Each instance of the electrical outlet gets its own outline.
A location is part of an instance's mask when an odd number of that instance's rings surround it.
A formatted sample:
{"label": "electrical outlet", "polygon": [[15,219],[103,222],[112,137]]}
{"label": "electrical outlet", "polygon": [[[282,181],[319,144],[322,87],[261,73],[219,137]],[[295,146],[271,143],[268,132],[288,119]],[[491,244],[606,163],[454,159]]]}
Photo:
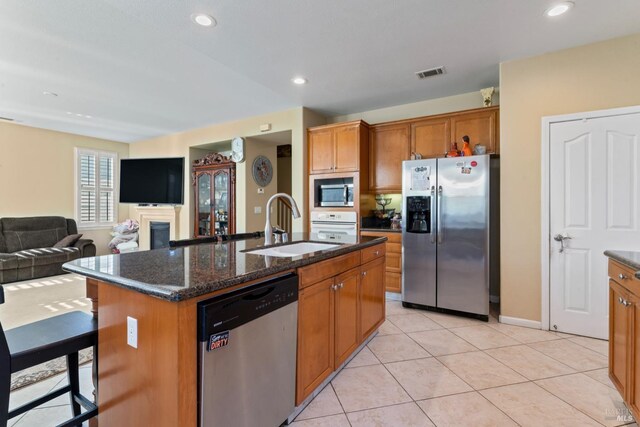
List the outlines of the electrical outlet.
{"label": "electrical outlet", "polygon": [[257,191],[258,194],[264,194],[264,188],[258,188]]}
{"label": "electrical outlet", "polygon": [[254,208],[254,214],[260,214],[262,213],[262,209],[261,206],[257,206],[255,207]]}
{"label": "electrical outlet", "polygon": [[138,343],[138,324],[137,319],[127,316],[127,344],[132,347],[137,349]]}

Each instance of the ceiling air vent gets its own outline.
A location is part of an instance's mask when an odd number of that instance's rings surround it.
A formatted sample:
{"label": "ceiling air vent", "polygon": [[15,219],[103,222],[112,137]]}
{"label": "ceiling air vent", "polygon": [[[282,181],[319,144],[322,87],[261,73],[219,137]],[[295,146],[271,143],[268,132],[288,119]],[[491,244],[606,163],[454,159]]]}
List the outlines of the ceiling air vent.
{"label": "ceiling air vent", "polygon": [[5,121],[9,121],[11,122],[15,120],[11,118],[8,118],[0,116],[0,120]]}
{"label": "ceiling air vent", "polygon": [[445,73],[445,69],[442,65],[441,67],[436,67],[431,69],[420,71],[415,73],[418,77],[419,79],[423,79],[434,76],[440,75]]}

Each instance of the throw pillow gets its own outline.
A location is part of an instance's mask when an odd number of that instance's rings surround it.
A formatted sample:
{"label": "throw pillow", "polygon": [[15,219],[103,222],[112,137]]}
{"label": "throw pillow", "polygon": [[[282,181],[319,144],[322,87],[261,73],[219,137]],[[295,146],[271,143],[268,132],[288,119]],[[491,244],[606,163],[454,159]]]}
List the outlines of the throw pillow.
{"label": "throw pillow", "polygon": [[73,234],[65,237],[53,245],[54,248],[61,248],[70,247],[74,245],[81,238],[83,234]]}

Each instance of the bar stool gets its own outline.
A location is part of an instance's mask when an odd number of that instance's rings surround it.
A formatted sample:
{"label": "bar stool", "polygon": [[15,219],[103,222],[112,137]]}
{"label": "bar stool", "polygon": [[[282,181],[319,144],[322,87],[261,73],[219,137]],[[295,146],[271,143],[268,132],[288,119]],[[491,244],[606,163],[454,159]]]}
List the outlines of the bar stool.
{"label": "bar stool", "polygon": [[[58,427],[77,426],[98,414],[98,407],[84,396],[80,394],[78,352],[83,349],[97,345],[97,322],[91,315],[78,311],[74,311],[5,331],[0,323],[0,427],[6,427],[8,420],[24,413],[64,394],[69,393],[73,413],[73,417]],[[11,380],[11,374],[18,371],[61,357],[66,355],[69,384],[10,411],[9,407]],[[0,285],[0,304],[4,303],[4,290]],[[87,411],[81,414],[81,407]]]}

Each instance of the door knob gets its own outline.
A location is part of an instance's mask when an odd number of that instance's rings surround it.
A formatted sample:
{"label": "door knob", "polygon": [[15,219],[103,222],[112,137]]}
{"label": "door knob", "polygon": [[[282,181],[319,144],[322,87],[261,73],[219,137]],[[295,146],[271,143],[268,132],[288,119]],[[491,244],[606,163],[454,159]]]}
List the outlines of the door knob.
{"label": "door knob", "polygon": [[554,240],[559,242],[561,243],[561,247],[559,251],[560,253],[564,252],[565,247],[564,245],[564,241],[566,240],[570,240],[571,238],[570,236],[559,234],[558,234],[553,237]]}

